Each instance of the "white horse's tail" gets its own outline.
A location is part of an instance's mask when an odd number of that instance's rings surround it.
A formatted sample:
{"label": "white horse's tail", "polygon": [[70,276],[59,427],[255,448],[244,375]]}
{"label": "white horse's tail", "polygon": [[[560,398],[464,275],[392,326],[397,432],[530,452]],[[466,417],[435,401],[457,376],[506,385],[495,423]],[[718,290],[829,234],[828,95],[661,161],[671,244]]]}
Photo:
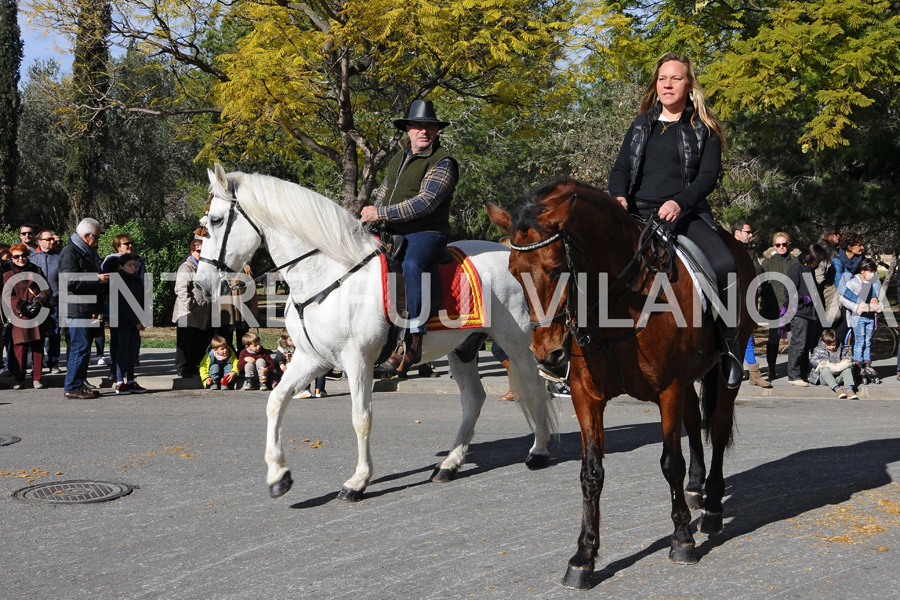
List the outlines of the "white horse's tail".
{"label": "white horse's tail", "polygon": [[516,402],[523,414],[529,426],[534,432],[545,431],[558,443],[560,435],[559,431],[558,408],[547,388],[546,382],[536,375],[536,369],[533,378],[525,374],[516,366],[514,362],[510,361],[509,370],[509,378],[517,393]]}

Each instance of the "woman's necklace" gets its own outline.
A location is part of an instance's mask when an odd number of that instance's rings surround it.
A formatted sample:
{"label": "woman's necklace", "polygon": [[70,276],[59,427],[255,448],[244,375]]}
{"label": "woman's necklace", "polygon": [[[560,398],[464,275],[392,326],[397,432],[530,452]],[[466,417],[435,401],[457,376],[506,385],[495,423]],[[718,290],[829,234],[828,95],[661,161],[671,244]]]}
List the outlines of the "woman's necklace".
{"label": "woman's necklace", "polygon": [[662,126],[661,135],[663,134],[670,128],[678,122],[676,121],[671,121],[667,122],[661,120],[659,121]]}

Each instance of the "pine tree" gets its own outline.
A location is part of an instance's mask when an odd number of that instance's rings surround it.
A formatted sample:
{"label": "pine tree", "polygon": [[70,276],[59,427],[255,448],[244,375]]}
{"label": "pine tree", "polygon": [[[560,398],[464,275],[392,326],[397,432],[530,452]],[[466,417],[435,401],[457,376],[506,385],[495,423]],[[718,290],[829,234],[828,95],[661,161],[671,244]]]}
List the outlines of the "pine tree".
{"label": "pine tree", "polygon": [[76,222],[92,210],[100,178],[106,130],[105,108],[109,89],[109,50],[107,38],[111,27],[111,9],[108,0],[79,0],[79,7],[73,65],[73,87],[71,104],[74,108],[69,126],[71,138],[66,150],[66,170],[63,181],[63,185],[71,200],[73,217]]}
{"label": "pine tree", "polygon": [[0,225],[5,225],[7,213],[11,205],[15,192],[18,162],[17,140],[18,122],[21,100],[18,88],[20,76],[19,71],[23,56],[23,45],[18,24],[18,9],[16,0],[0,0]]}

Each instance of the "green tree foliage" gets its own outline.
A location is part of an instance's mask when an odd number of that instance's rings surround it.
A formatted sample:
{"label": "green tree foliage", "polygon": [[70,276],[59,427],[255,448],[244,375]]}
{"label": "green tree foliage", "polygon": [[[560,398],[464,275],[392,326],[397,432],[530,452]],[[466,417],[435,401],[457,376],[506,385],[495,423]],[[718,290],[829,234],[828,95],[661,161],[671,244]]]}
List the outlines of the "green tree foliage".
{"label": "green tree foliage", "polygon": [[[136,113],[121,108],[120,99],[128,99],[140,91],[149,107],[166,102],[178,92],[166,66],[134,51],[112,61],[113,78],[107,96],[114,106],[106,111],[107,133],[103,137],[101,166],[93,178],[93,207],[88,215],[105,224],[121,222],[126,219],[195,220],[205,203],[205,190],[200,198],[194,198],[194,187],[205,189],[205,172],[193,164],[193,159],[202,147],[201,143],[182,134],[185,118],[181,115],[155,115],[151,118],[143,118]],[[22,121],[19,138],[19,147],[22,155],[16,209],[17,219],[34,221],[55,229],[64,229],[72,224],[70,220],[71,203],[63,184],[67,146],[70,142],[67,125],[68,104],[59,100],[71,97],[71,81],[63,78],[56,63],[48,61],[31,67],[23,87]]]}
{"label": "green tree foliage", "polygon": [[63,183],[71,201],[73,221],[77,221],[93,212],[95,195],[102,165],[101,161],[106,132],[105,110],[101,110],[109,90],[109,50],[107,40],[110,30],[111,8],[108,0],[79,0],[79,8],[74,52],[72,86],[72,109],[68,115],[69,139],[66,150],[66,168]]}
{"label": "green tree foliage", "polygon": [[23,45],[18,24],[18,9],[16,0],[0,0],[0,224],[4,221],[14,197],[17,182],[18,152],[16,144],[21,100],[18,88],[20,76],[20,67],[23,56]]}

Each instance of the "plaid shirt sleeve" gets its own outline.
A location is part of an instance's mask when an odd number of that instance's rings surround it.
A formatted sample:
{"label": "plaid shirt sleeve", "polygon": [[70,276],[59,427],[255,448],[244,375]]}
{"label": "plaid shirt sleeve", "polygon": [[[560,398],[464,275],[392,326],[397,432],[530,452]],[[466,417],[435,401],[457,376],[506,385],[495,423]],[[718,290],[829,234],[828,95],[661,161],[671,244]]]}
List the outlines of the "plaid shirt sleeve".
{"label": "plaid shirt sleeve", "polygon": [[394,222],[406,222],[430,214],[446,199],[452,194],[458,180],[458,169],[454,161],[448,158],[444,158],[436,163],[426,174],[421,184],[419,194],[400,203],[387,206],[381,206],[385,187],[384,183],[376,194],[376,205],[379,219]]}

